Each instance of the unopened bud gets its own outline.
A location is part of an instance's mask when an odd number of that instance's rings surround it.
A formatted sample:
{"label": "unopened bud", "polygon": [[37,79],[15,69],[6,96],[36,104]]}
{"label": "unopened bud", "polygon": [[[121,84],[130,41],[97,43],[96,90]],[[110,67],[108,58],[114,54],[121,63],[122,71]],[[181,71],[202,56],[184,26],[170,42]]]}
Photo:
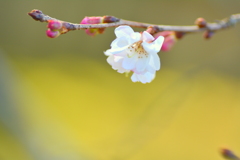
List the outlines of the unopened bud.
{"label": "unopened bud", "polygon": [[91,35],[89,36],[94,36],[98,34],[102,34],[105,30],[105,28],[100,28],[98,29],[87,29],[85,30],[86,34]]}
{"label": "unopened bud", "polygon": [[227,159],[234,160],[239,160],[239,159],[231,150],[224,148],[223,147],[220,151],[222,156]]}
{"label": "unopened bud", "polygon": [[62,23],[60,21],[54,20],[50,20],[47,27],[53,31],[58,30],[62,28]]}
{"label": "unopened bud", "polygon": [[[98,24],[103,23],[103,17],[86,17],[79,23],[82,24]],[[97,28],[93,29],[95,28],[91,28],[89,29],[85,29],[86,34],[91,35],[89,36],[94,36],[98,34],[102,34],[104,32],[105,28]]]}
{"label": "unopened bud", "polygon": [[[157,34],[155,33],[159,33],[163,34],[169,31],[166,31],[160,32],[160,29],[156,26],[149,26],[146,31],[147,32],[151,34],[152,35]],[[163,36],[163,35],[162,34],[162,36]]]}
{"label": "unopened bud", "polygon": [[43,15],[42,11],[35,9],[28,13],[29,17],[30,15],[34,20],[39,21],[37,20],[42,19],[44,15]]}
{"label": "unopened bud", "polygon": [[50,29],[49,28],[46,32],[46,35],[50,38],[55,38],[59,36],[60,34],[60,32],[58,31],[53,31]]}
{"label": "unopened bud", "polygon": [[103,19],[103,23],[110,23],[117,22],[121,19],[119,19],[113,16],[104,16]]}
{"label": "unopened bud", "polygon": [[214,32],[209,30],[208,30],[203,33],[203,37],[206,39],[209,39],[213,36]]}
{"label": "unopened bud", "polygon": [[181,39],[186,33],[185,32],[181,32],[175,31],[175,35],[177,39]]}
{"label": "unopened bud", "polygon": [[195,22],[195,23],[199,28],[203,28],[207,26],[207,23],[205,19],[203,18],[197,18]]}
{"label": "unopened bud", "polygon": [[97,24],[102,23],[102,19],[104,18],[100,17],[86,17],[79,23],[82,24]]}

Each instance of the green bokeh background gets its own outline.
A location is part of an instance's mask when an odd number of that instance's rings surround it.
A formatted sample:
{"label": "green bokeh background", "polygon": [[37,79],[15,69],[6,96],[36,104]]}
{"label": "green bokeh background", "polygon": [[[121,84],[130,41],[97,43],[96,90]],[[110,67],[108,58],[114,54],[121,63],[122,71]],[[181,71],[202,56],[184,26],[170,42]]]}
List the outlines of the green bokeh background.
{"label": "green bokeh background", "polygon": [[159,160],[163,159],[172,160],[201,160],[205,159],[220,160],[219,148],[228,147],[240,154],[240,40],[240,24],[230,29],[218,32],[211,40],[204,40],[201,33],[191,34],[179,41],[170,52],[160,52],[161,62],[161,69],[152,83],[148,84],[134,83],[127,77],[114,71],[106,61],[106,56],[102,53],[109,48],[112,41],[115,37],[113,28],[108,28],[104,34],[93,38],[80,31],[70,32],[55,39],[46,38],[46,24],[35,21],[26,14],[33,9],[39,9],[50,16],[71,22],[79,23],[85,16],[92,16],[113,15],[120,18],[150,23],[176,25],[192,25],[197,17],[202,17],[211,22],[239,12],[240,0],[120,0],[70,0],[48,1],[0,0],[0,20],[1,24],[0,37],[0,160]]}

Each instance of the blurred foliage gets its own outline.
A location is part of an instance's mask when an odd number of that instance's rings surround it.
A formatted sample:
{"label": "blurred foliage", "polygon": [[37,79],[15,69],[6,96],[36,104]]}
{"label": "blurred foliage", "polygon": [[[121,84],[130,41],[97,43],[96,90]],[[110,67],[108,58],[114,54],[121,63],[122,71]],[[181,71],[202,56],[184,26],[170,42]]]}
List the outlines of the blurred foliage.
{"label": "blurred foliage", "polygon": [[55,39],[47,38],[45,34],[46,23],[36,22],[26,14],[33,9],[39,9],[50,16],[71,22],[80,22],[84,16],[92,16],[113,15],[120,18],[159,24],[182,25],[193,24],[196,18],[202,17],[211,22],[239,12],[240,0],[171,0],[156,0],[144,1],[130,0],[112,1],[108,0],[50,1],[34,1],[0,0],[0,18],[1,22],[0,41],[0,160],[7,160],[144,160],[148,159],[153,160],[165,159],[169,160],[190,159],[198,160],[207,159],[222,159],[218,153],[221,146],[227,146],[240,153],[240,84],[239,80],[240,56],[240,26],[219,32],[210,40],[204,40],[200,33],[188,35],[178,42],[170,52],[160,52],[162,67],[152,83],[148,84],[133,83],[129,78],[114,71],[106,62],[106,57],[102,52],[110,47],[110,43],[114,39],[113,28],[107,29],[105,33],[94,38],[88,36],[82,31],[70,32]]}

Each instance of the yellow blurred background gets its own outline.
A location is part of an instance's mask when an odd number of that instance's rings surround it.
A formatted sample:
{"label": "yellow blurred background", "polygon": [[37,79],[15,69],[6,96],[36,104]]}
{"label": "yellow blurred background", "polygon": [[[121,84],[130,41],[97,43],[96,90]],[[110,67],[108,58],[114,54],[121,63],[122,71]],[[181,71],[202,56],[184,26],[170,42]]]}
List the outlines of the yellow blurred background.
{"label": "yellow blurred background", "polygon": [[160,52],[161,62],[161,69],[152,83],[148,84],[134,83],[127,77],[114,71],[106,61],[106,57],[102,52],[110,48],[110,44],[115,37],[113,28],[108,28],[104,34],[93,38],[80,31],[70,32],[55,39],[48,38],[45,34],[47,24],[34,21],[27,13],[33,9],[40,9],[46,14],[66,21],[78,23],[86,16],[96,16],[111,15],[130,20],[159,24],[180,25],[192,25],[197,17],[202,17],[211,22],[239,12],[240,1],[236,0],[114,0],[65,0],[58,1],[0,0],[0,19],[1,23],[0,36],[0,160],[162,160],[201,160],[206,159],[219,160],[223,159],[219,153],[219,148],[228,147],[240,154],[240,37],[240,24],[233,28],[217,32],[211,40],[203,40],[202,33],[190,34],[179,41],[170,52]]}

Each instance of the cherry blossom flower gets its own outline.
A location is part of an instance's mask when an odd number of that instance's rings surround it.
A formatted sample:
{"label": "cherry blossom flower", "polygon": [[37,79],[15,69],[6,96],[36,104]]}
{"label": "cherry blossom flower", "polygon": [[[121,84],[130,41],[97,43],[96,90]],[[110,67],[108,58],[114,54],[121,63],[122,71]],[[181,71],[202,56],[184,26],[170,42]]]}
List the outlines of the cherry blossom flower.
{"label": "cherry blossom flower", "polygon": [[111,49],[108,49],[104,54],[110,57],[107,58],[107,62],[111,65],[113,69],[120,73],[128,73],[132,70],[133,74],[130,79],[134,82],[150,83],[155,77],[156,71],[160,69],[160,59],[157,53],[159,52],[164,40],[164,36],[159,36],[156,40],[152,35],[145,31],[142,33],[134,32],[132,28],[128,26],[120,26],[115,29],[115,33],[117,38],[111,43]]}

